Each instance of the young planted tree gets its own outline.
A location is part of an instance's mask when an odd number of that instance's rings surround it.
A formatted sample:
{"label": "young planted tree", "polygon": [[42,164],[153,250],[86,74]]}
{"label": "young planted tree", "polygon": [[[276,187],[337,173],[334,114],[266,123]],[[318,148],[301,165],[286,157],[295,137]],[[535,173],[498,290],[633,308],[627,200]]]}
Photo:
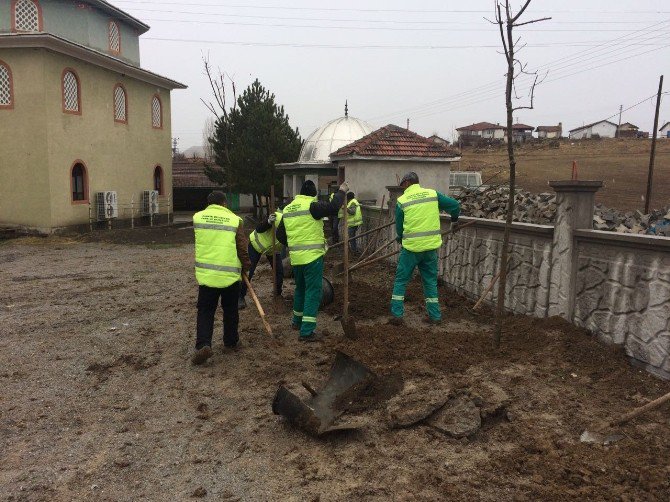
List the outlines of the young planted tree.
{"label": "young planted tree", "polygon": [[260,207],[261,196],[270,196],[270,186],[276,185],[277,189],[281,189],[282,177],[275,173],[275,164],[292,161],[298,157],[302,143],[298,129],[292,129],[283,107],[277,104],[274,96],[256,80],[239,97],[235,96],[234,84],[231,79],[234,102],[230,108],[226,107],[225,77],[221,76],[213,80],[211,69],[205,60],[205,70],[209,77],[216,103],[205,103],[217,116],[214,133],[211,142],[215,161],[223,170],[206,169],[206,173],[213,181],[226,185],[229,191],[252,194],[256,214],[256,207]]}
{"label": "young planted tree", "polygon": [[[538,81],[538,73],[526,71],[527,65],[521,62],[516,56],[522,48],[519,37],[515,39],[514,28],[550,19],[549,17],[524,21],[520,19],[532,1],[527,0],[516,14],[512,12],[510,0],[495,0],[495,21],[489,21],[498,26],[507,64],[505,96],[506,102],[507,121],[506,125],[507,135],[507,148],[509,164],[509,195],[502,249],[499,263],[500,277],[498,285],[498,294],[496,310],[496,323],[494,333],[494,345],[499,348],[505,311],[505,299],[507,280],[509,245],[509,239],[513,218],[515,203],[516,162],[514,148],[513,125],[513,115],[515,111],[523,109],[534,109],[534,94]],[[518,104],[519,98],[516,92],[516,78],[522,75],[529,75],[533,77],[529,90],[529,104],[525,105]]]}

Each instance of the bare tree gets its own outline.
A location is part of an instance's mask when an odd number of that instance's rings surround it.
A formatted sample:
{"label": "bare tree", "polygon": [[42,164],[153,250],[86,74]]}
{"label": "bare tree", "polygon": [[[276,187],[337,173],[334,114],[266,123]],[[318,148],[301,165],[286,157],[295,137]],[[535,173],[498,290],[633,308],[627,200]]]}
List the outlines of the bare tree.
{"label": "bare tree", "polygon": [[[533,109],[535,89],[539,82],[537,72],[527,72],[527,64],[522,63],[517,57],[518,52],[524,47],[520,44],[520,38],[515,39],[514,28],[551,19],[547,17],[525,21],[521,21],[522,16],[532,1],[526,0],[518,12],[514,14],[509,0],[495,0],[495,20],[489,22],[498,25],[507,66],[505,95],[506,99],[507,123],[507,149],[509,161],[509,195],[502,250],[499,263],[500,275],[496,313],[496,324],[494,332],[494,345],[499,348],[505,311],[504,305],[507,281],[507,276],[510,232],[513,219],[515,200],[515,189],[516,163],[514,151],[513,124],[513,115],[515,111],[523,109]],[[516,91],[516,78],[522,75],[529,75],[533,77],[528,96],[529,104],[519,104],[519,97]]]}
{"label": "bare tree", "polygon": [[[212,93],[213,101],[200,98],[202,102],[206,107],[215,117],[214,127],[216,130],[216,124],[220,123],[224,125],[224,134],[225,132],[225,125],[229,124],[230,112],[237,108],[237,103],[236,86],[234,80],[227,74],[219,69],[216,75],[212,68],[208,57],[203,56],[203,62],[205,74],[209,81]],[[232,105],[228,109],[228,97],[232,93]],[[226,161],[229,161],[227,149],[224,153],[226,157]]]}
{"label": "bare tree", "polygon": [[205,121],[203,129],[202,145],[205,159],[206,162],[212,162],[214,158],[214,150],[211,141],[215,133],[216,128],[215,121],[212,117],[208,117]]}

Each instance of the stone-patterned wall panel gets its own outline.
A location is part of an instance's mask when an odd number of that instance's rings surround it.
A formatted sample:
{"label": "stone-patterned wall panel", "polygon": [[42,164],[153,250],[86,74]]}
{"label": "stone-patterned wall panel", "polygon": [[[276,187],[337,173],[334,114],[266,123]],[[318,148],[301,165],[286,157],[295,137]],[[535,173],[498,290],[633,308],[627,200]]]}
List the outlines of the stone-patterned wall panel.
{"label": "stone-patterned wall panel", "polygon": [[651,366],[650,370],[663,376],[670,376],[670,254],[662,250],[656,251],[648,249],[610,245],[605,241],[597,242],[579,241],[577,247],[578,257],[575,296],[575,324],[587,328],[605,342],[623,345],[628,355],[634,359]]}

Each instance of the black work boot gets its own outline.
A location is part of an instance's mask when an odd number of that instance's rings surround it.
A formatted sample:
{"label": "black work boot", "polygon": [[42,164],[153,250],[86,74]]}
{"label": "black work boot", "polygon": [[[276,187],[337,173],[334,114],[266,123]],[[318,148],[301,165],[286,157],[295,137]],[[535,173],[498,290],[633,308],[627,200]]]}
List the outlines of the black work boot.
{"label": "black work boot", "polygon": [[204,346],[195,351],[191,359],[192,364],[196,365],[200,365],[207,361],[212,355],[212,350],[210,346]]}

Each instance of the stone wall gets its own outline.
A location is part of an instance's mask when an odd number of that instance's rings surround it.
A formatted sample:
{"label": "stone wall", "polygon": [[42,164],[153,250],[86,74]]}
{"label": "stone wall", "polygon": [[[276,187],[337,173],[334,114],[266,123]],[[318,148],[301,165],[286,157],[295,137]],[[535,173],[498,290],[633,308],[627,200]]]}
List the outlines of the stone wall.
{"label": "stone wall", "polygon": [[[543,318],[558,315],[581,327],[588,329],[604,343],[623,346],[632,362],[665,379],[670,379],[670,238],[619,234],[585,228],[586,222],[592,222],[594,196],[598,184],[583,182],[576,188],[568,184],[557,185],[559,206],[556,226],[514,223],[510,238],[511,248],[506,300],[506,308],[515,313]],[[476,220],[477,224],[446,239],[440,251],[439,275],[450,287],[474,299],[479,298],[497,272],[502,245],[504,223],[500,221],[474,218],[460,218],[460,222]],[[381,211],[377,208],[364,207],[365,229],[379,225]],[[395,227],[389,227],[378,240],[380,244],[395,236]],[[498,293],[496,286],[486,301],[495,302]],[[443,230],[450,227],[450,218],[443,215]]]}
{"label": "stone wall", "polygon": [[606,343],[622,345],[630,358],[643,364],[647,370],[667,379],[670,374],[670,239],[651,236],[628,236],[589,230],[575,231],[577,256],[573,322],[577,325],[588,329]]}

